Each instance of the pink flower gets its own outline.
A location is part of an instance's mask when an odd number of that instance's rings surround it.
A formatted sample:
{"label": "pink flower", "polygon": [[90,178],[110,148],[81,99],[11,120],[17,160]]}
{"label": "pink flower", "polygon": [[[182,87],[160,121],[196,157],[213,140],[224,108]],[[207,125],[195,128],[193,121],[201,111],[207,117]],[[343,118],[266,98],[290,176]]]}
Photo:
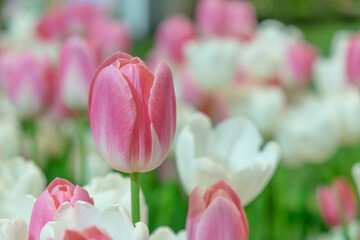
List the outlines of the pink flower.
{"label": "pink flower", "polygon": [[203,197],[199,187],[195,188],[190,195],[189,204],[189,209],[186,224],[186,228],[188,240],[220,240],[224,239],[231,240],[239,240],[248,239],[249,230],[246,216],[243,208],[242,208],[240,200],[232,188],[224,181],[220,180],[208,188],[204,196]]}
{"label": "pink flower", "polygon": [[73,207],[77,201],[84,201],[89,203],[93,205],[93,199],[89,195],[87,191],[79,186],[75,186],[69,182],[65,180],[60,178],[56,178],[50,183],[43,193],[40,194],[34,205],[29,226],[29,240],[38,240],[40,236],[40,233],[44,225],[48,222],[53,220],[55,216],[56,211],[61,204],[65,202],[70,202]]}
{"label": "pink flower", "polygon": [[132,43],[132,39],[129,31],[127,27],[120,21],[104,19],[105,18],[99,18],[91,24],[89,32],[90,38],[94,42],[101,54],[104,58],[115,52],[120,51],[126,51],[130,50]]}
{"label": "pink flower", "polygon": [[103,231],[98,228],[99,227],[93,226],[92,226],[81,231],[81,232],[74,230],[66,230],[61,234],[59,239],[62,240],[89,240],[93,239],[100,240],[112,240],[112,238],[107,234]]}
{"label": "pink flower", "polygon": [[51,81],[50,77],[51,67],[48,61],[40,61],[35,55],[30,52],[26,52],[19,54],[11,61],[12,66],[10,68],[10,85],[9,94],[11,99],[23,117],[27,118],[31,118],[44,111],[49,102],[50,92],[50,85]]}
{"label": "pink flower", "polygon": [[176,125],[176,103],[172,75],[168,66],[162,62],[158,66],[154,77],[141,59],[120,52],[111,56],[102,63],[95,72],[91,85],[89,97],[89,115],[92,133],[97,148],[112,168],[125,172],[140,172],[151,171],[160,165],[165,158],[174,137]]}
{"label": "pink flower", "polygon": [[158,28],[156,34],[155,48],[167,59],[179,63],[184,60],[184,47],[187,42],[195,38],[195,30],[193,25],[191,21],[185,17],[180,15],[175,15],[168,18],[161,23]]}
{"label": "pink flower", "polygon": [[73,37],[68,38],[61,49],[59,65],[59,84],[58,89],[60,92],[60,96],[67,107],[74,110],[86,109],[91,79],[98,63],[98,57],[96,54],[95,48],[87,41],[80,37],[73,36]]}
{"label": "pink flower", "polygon": [[349,40],[347,51],[346,60],[346,70],[347,76],[350,82],[355,83],[360,83],[360,33],[355,34],[357,35],[352,36]]}
{"label": "pink flower", "polygon": [[52,10],[48,12],[43,16],[42,16],[37,24],[36,29],[37,34],[41,39],[46,40],[50,40],[54,39],[59,38],[65,35],[66,28],[66,24],[63,10],[58,8]]}
{"label": "pink flower", "polygon": [[304,42],[297,42],[290,45],[287,52],[287,61],[289,65],[291,72],[294,78],[300,82],[306,82],[310,81],[314,65],[317,55],[317,50],[311,45]]}
{"label": "pink flower", "polygon": [[197,24],[201,32],[206,35],[210,35],[229,36],[237,38],[244,40],[247,40],[253,36],[255,31],[256,25],[257,24],[256,13],[254,7],[250,2],[246,1],[237,1],[215,0],[201,0],[197,6],[196,17]]}
{"label": "pink flower", "polygon": [[346,179],[340,177],[335,180],[331,186],[319,187],[317,190],[317,200],[320,210],[321,215],[326,225],[330,227],[340,225],[351,221],[356,219],[357,215],[357,205],[355,193]]}

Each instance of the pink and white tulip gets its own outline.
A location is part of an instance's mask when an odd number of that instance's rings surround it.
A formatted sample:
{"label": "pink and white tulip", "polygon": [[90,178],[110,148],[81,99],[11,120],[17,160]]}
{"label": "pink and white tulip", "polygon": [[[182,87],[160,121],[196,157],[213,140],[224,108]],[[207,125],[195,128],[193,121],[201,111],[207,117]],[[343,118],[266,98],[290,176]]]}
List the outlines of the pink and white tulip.
{"label": "pink and white tulip", "polygon": [[29,240],[36,240],[40,239],[40,233],[44,225],[49,221],[53,221],[58,208],[65,202],[70,202],[73,207],[77,201],[82,201],[87,202],[93,205],[93,199],[91,198],[86,190],[78,186],[75,187],[74,185],[64,179],[56,178],[50,183],[43,193],[41,193],[35,203],[31,217],[29,228]]}
{"label": "pink and white tulip", "polygon": [[80,37],[73,36],[66,40],[61,50],[60,56],[58,80],[59,82],[58,90],[60,91],[60,96],[66,106],[71,109],[76,110],[81,110],[86,109],[88,101],[88,97],[92,74],[93,74],[98,63],[98,58],[96,54],[95,49],[88,41]]}
{"label": "pink and white tulip", "polygon": [[354,192],[352,188],[346,179],[340,177],[335,180],[331,186],[319,187],[317,191],[317,199],[321,214],[324,221],[330,227],[339,225],[347,223],[356,219],[357,217],[357,206],[356,197]]}
{"label": "pink and white tulip", "polygon": [[351,83],[354,83],[359,84],[360,82],[360,33],[357,33],[357,34],[351,37],[350,37],[347,48],[346,57],[346,72],[348,79]]}
{"label": "pink and white tulip", "polygon": [[99,151],[111,167],[117,170],[125,172],[144,172],[153,170],[163,162],[174,138],[176,125],[176,106],[172,75],[168,66],[163,63],[159,64],[154,77],[141,59],[119,52],[106,59],[98,68],[93,77],[89,98],[89,114],[92,133],[96,145]]}
{"label": "pink and white tulip", "polygon": [[230,240],[239,240],[248,239],[249,231],[246,215],[239,198],[230,185],[223,181],[218,181],[207,189],[203,197],[199,186],[193,190],[190,196],[188,214],[186,224],[186,228],[188,240],[221,240],[225,239]]}
{"label": "pink and white tulip", "polygon": [[80,231],[72,230],[68,229],[62,232],[59,240],[89,240],[93,239],[104,240],[112,240],[112,238],[103,230],[102,230],[95,226],[93,226]]}

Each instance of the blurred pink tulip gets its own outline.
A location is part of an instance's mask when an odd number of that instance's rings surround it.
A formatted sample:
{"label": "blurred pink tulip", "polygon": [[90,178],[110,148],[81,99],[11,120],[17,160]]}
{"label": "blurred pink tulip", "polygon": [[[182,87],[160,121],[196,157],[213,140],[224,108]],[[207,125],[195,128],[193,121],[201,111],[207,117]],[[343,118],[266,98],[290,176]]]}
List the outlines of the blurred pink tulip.
{"label": "blurred pink tulip", "polygon": [[12,61],[12,66],[9,66],[11,70],[10,73],[10,83],[9,94],[12,101],[18,109],[20,114],[25,118],[31,118],[44,111],[49,103],[51,78],[51,67],[49,61],[41,61],[33,54],[29,52],[25,52],[17,55]]}
{"label": "blurred pink tulip", "polygon": [[9,90],[11,79],[11,70],[14,65],[14,63],[12,62],[16,61],[16,54],[12,51],[5,51],[7,50],[0,52],[0,89],[5,92],[6,92]]}
{"label": "blurred pink tulip", "polygon": [[356,197],[354,192],[347,180],[343,178],[337,178],[331,186],[319,187],[317,190],[317,200],[320,210],[321,215],[326,225],[330,227],[340,225],[351,221],[356,219],[357,215],[357,206]]}
{"label": "blurred pink tulip", "polygon": [[66,21],[64,16],[64,12],[60,9],[57,8],[48,12],[43,16],[42,16],[37,24],[36,29],[37,34],[41,39],[46,40],[50,40],[54,39],[59,38],[65,35],[66,29]]}
{"label": "blurred pink tulip", "polygon": [[87,228],[79,232],[75,230],[66,230],[61,234],[59,239],[62,240],[112,240],[112,238],[107,234],[103,231],[98,228],[99,227],[93,226],[88,228]]}
{"label": "blurred pink tulip", "polygon": [[298,42],[289,46],[287,53],[287,60],[289,64],[290,69],[295,79],[301,82],[309,82],[311,77],[314,65],[317,55],[317,50],[311,45],[304,42]]}
{"label": "blurred pink tulip", "polygon": [[352,36],[349,40],[346,58],[347,56],[346,63],[346,70],[347,76],[350,82],[360,84],[360,33],[355,34],[357,35]]}
{"label": "blurred pink tulip", "polygon": [[117,170],[125,172],[144,172],[153,170],[161,164],[165,158],[174,137],[176,125],[176,105],[172,74],[168,66],[163,63],[159,63],[155,76],[148,69],[141,59],[119,52],[106,59],[96,70],[91,85],[89,99],[89,115],[92,133],[96,146],[111,167]]}
{"label": "blurred pink tulip", "polygon": [[53,220],[56,212],[58,208],[62,203],[66,202],[70,202],[74,206],[77,201],[84,201],[89,203],[93,205],[93,199],[89,195],[87,191],[79,186],[75,186],[66,180],[60,178],[56,178],[50,183],[43,193],[40,194],[34,205],[29,226],[29,240],[38,240],[40,237],[40,233],[44,225],[48,222]]}
{"label": "blurred pink tulip", "polygon": [[155,42],[155,48],[160,51],[164,58],[172,61],[177,63],[181,63],[184,59],[184,47],[187,42],[195,38],[195,29],[191,21],[185,17],[180,15],[175,15],[168,18],[161,23],[158,28],[156,33]]}
{"label": "blurred pink tulip", "polygon": [[192,192],[189,199],[189,209],[186,224],[186,228],[188,240],[221,240],[225,239],[230,240],[239,240],[248,239],[249,230],[246,216],[241,204],[240,200],[232,188],[224,181],[220,180],[208,188],[204,196],[203,197],[199,187],[195,188]]}
{"label": "blurred pink tulip", "polygon": [[253,36],[254,34],[257,22],[255,8],[250,2],[246,1],[238,1],[216,0],[201,0],[198,4],[196,14],[196,21],[200,31],[206,35],[210,35],[229,36],[244,40],[247,40]]}
{"label": "blurred pink tulip", "polygon": [[58,80],[59,82],[58,91],[60,91],[60,96],[67,107],[74,110],[79,110],[86,109],[87,106],[89,90],[92,76],[99,61],[94,47],[87,41],[80,37],[74,36],[67,39],[62,48],[60,55]]}
{"label": "blurred pink tulip", "polygon": [[101,18],[96,19],[91,25],[89,30],[90,38],[94,42],[101,54],[104,59],[115,52],[122,51],[129,51],[132,44],[132,40],[129,29],[121,22],[116,20],[112,20]]}

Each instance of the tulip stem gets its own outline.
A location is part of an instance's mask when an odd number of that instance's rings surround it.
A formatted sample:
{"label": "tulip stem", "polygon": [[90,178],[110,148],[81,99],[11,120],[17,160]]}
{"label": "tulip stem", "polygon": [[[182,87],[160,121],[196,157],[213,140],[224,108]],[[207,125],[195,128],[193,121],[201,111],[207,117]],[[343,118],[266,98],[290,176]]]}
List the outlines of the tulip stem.
{"label": "tulip stem", "polygon": [[138,172],[134,172],[130,174],[131,180],[131,203],[132,221],[134,225],[138,222],[140,221],[140,203],[139,199],[140,191],[140,175]]}
{"label": "tulip stem", "polygon": [[39,166],[38,152],[37,145],[37,135],[36,122],[34,120],[30,120],[29,123],[29,132],[31,136],[32,143],[31,145],[32,151],[32,155],[31,157],[34,162]]}

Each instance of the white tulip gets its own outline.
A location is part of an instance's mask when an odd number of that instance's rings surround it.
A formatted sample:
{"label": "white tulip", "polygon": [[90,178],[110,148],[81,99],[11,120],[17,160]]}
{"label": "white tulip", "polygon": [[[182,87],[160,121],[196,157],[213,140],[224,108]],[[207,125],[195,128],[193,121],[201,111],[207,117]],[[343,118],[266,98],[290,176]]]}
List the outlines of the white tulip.
{"label": "white tulip", "polygon": [[187,67],[193,77],[195,82],[200,86],[208,90],[215,90],[221,87],[223,87],[231,83],[235,76],[237,61],[239,50],[238,42],[232,39],[227,39],[224,38],[220,39],[207,39],[196,41],[192,41],[187,44],[185,48],[186,60]]}
{"label": "white tulip", "polygon": [[186,240],[187,238],[185,230],[179,231],[178,234],[175,234],[173,230],[168,227],[159,227],[151,234],[150,239],[151,240]]}
{"label": "white tulip", "polygon": [[18,120],[15,116],[11,115],[5,115],[0,117],[0,157],[2,160],[10,158],[20,154],[20,143],[21,135],[20,124]]}
{"label": "white tulip", "polygon": [[11,220],[7,219],[0,219],[0,240],[27,240],[28,238],[28,226],[24,219],[18,218],[16,218]]}
{"label": "white tulip", "polygon": [[91,204],[86,202],[78,201],[73,208],[70,202],[66,202],[59,206],[52,222],[48,222],[43,228],[40,234],[40,240],[46,240],[51,239],[55,240],[59,239],[59,234],[65,230],[68,229],[80,231],[91,226],[95,226],[105,231],[112,239],[121,240],[148,240],[149,234],[147,226],[143,222],[138,222],[134,228],[126,209],[121,206],[113,206],[101,211]]}
{"label": "white tulip", "polygon": [[352,175],[358,191],[359,197],[360,195],[360,162],[356,163],[355,163],[352,168]]}
{"label": "white tulip", "polygon": [[[94,206],[101,211],[111,206],[117,205],[121,205],[125,207],[130,214],[131,212],[131,201],[130,182],[130,178],[124,177],[118,173],[110,173],[103,177],[98,177],[93,179],[89,184],[83,187],[88,191],[90,196],[94,199]],[[147,223],[148,209],[142,192],[141,190],[140,197],[140,205],[141,221]]]}
{"label": "white tulip", "polygon": [[219,124],[213,131],[209,117],[202,114],[195,113],[181,132],[177,140],[176,149],[176,157],[177,169],[182,183],[185,190],[188,194],[197,186],[204,190],[213,183],[221,179],[228,181],[240,197],[243,205],[249,204],[264,188],[270,180],[276,168],[280,153],[278,145],[273,142],[267,143],[261,152],[260,147],[263,142],[261,135],[253,124],[245,119],[241,118],[230,118]]}

